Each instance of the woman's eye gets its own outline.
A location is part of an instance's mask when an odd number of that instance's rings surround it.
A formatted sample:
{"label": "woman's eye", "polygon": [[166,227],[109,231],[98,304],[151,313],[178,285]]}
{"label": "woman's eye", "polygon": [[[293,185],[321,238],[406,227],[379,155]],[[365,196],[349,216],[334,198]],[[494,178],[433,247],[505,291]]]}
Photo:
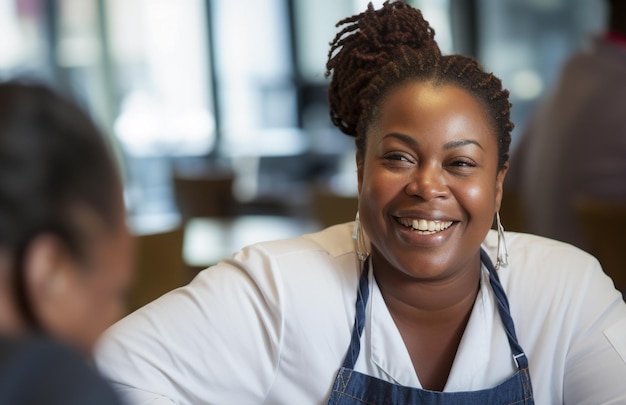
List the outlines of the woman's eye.
{"label": "woman's eye", "polygon": [[392,161],[397,161],[410,162],[410,161],[406,156],[399,154],[389,154],[385,156],[385,159]]}
{"label": "woman's eye", "polygon": [[477,165],[473,162],[468,160],[456,160],[451,163],[452,166],[461,167],[474,167]]}

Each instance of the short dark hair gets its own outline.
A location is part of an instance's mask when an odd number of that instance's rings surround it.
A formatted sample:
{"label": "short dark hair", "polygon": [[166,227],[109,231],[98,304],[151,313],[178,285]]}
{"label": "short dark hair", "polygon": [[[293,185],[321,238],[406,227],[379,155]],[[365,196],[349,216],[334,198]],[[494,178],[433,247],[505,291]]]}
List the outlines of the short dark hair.
{"label": "short dark hair", "polygon": [[103,224],[111,229],[119,223],[119,198],[120,180],[116,162],[104,137],[90,118],[75,104],[42,84],[12,81],[0,84],[0,247],[16,254],[35,235],[42,232],[52,232],[59,236],[76,255],[83,255],[83,237],[76,208],[87,208],[101,218]]}

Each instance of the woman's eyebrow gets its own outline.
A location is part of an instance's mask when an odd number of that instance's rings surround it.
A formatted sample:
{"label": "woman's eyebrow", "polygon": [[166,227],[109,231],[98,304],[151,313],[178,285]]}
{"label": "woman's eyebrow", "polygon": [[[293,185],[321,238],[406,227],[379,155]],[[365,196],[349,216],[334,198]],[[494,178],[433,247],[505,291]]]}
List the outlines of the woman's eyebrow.
{"label": "woman's eyebrow", "polygon": [[[474,140],[468,139],[462,139],[449,142],[444,145],[444,149],[448,150],[473,144],[484,150],[483,146],[478,142]],[[412,137],[404,134],[393,132],[395,133],[390,133],[384,136],[383,139],[390,138],[395,138],[414,147],[419,147],[419,142]]]}
{"label": "woman's eyebrow", "polygon": [[445,144],[444,147],[445,150],[453,149],[459,147],[461,147],[472,144],[477,146],[481,149],[484,150],[484,149],[480,143],[474,140],[468,139],[464,139],[462,140],[452,141]]}
{"label": "woman's eyebrow", "polygon": [[393,132],[395,133],[391,133],[384,135],[383,139],[391,138],[395,138],[414,147],[415,147],[419,146],[419,144],[417,140],[416,140],[412,137],[408,135],[403,134]]}

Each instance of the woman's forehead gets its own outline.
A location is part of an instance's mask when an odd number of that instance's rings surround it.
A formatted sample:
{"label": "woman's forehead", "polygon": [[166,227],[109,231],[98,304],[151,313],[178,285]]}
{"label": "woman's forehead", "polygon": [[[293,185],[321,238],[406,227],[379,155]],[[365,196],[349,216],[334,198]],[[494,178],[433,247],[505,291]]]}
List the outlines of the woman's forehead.
{"label": "woman's forehead", "polygon": [[378,107],[377,115],[372,121],[371,127],[377,128],[393,126],[407,126],[424,128],[443,125],[462,127],[470,127],[481,132],[493,133],[487,110],[481,101],[472,93],[458,86],[446,84],[442,85],[436,85],[431,82],[410,82],[391,90]]}

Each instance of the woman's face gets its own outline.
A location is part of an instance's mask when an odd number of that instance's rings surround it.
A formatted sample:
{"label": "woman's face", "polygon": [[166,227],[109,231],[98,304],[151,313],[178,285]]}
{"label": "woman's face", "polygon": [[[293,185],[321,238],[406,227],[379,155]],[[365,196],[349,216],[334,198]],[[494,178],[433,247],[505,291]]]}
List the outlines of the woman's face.
{"label": "woman's face", "polygon": [[430,280],[443,279],[478,265],[479,248],[492,224],[495,212],[499,209],[506,168],[498,172],[498,156],[496,135],[479,101],[463,89],[450,85],[435,87],[430,83],[411,82],[392,90],[383,100],[374,121],[367,129],[366,150],[364,156],[358,156],[359,212],[365,231],[371,242],[373,259],[382,266],[388,266],[413,278]]}

